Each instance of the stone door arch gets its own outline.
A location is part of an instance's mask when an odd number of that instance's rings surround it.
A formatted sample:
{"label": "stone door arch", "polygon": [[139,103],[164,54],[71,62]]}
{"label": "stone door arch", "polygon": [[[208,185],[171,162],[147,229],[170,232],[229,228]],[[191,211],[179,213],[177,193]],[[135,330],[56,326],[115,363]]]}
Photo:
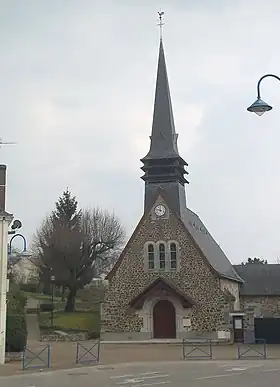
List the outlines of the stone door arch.
{"label": "stone door arch", "polygon": [[174,306],[172,302],[166,299],[164,300],[160,300],[154,305],[153,312],[153,328],[154,338],[168,339],[172,338],[176,338],[176,314]]}

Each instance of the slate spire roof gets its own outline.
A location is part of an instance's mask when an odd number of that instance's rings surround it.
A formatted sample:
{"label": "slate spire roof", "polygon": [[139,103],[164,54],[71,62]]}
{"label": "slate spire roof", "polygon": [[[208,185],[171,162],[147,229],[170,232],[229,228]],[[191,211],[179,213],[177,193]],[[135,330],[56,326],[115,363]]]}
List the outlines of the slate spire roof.
{"label": "slate spire roof", "polygon": [[150,149],[147,155],[142,160],[153,158],[163,159],[168,158],[178,157],[179,155],[177,143],[178,135],[175,131],[175,127],[173,113],[171,98],[167,72],[165,57],[162,38],[160,40],[158,62],[156,85],[152,129]]}

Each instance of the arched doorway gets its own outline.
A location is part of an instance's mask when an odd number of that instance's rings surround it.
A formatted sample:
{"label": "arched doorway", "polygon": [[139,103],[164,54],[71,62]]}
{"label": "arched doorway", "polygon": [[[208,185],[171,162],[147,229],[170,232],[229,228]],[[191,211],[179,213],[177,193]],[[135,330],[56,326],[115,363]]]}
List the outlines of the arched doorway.
{"label": "arched doorway", "polygon": [[171,301],[165,300],[159,300],[155,305],[153,311],[153,324],[154,338],[176,338],[176,316],[175,309]]}

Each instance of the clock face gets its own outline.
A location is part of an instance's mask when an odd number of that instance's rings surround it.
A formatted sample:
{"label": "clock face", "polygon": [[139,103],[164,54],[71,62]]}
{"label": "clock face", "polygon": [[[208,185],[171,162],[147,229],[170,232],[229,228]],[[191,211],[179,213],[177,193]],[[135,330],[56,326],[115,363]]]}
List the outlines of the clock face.
{"label": "clock face", "polygon": [[155,210],[154,210],[156,215],[160,217],[164,215],[166,213],[166,209],[164,205],[160,204],[161,205],[157,205],[155,208]]}

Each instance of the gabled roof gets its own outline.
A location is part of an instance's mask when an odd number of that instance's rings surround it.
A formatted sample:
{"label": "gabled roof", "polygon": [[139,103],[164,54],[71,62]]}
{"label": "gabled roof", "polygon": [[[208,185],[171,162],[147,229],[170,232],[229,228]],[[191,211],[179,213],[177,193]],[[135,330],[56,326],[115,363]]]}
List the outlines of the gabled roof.
{"label": "gabled roof", "polygon": [[280,264],[246,264],[244,265],[235,265],[234,268],[243,279],[244,281],[240,288],[240,294],[246,296],[280,296]]}
{"label": "gabled roof", "polygon": [[229,278],[239,282],[243,282],[242,278],[238,274],[220,246],[217,243],[211,235],[197,214],[196,214],[191,210],[187,208],[183,214],[182,219],[185,226],[208,261],[209,263],[217,273],[223,277]]}
{"label": "gabled roof", "polygon": [[[159,195],[163,198],[167,205],[181,223],[188,233],[195,245],[201,252],[206,261],[212,270],[220,276],[239,282],[244,282],[238,274],[228,259],[223,251],[213,238],[200,219],[196,214],[187,208],[184,213],[182,219],[177,213],[172,211],[172,205],[169,201],[162,188],[159,187],[155,196],[155,200]],[[151,203],[150,209],[148,209],[141,219],[116,263],[106,278],[110,280],[114,275],[120,265],[129,245],[136,235],[141,226],[148,215],[154,204],[155,203]]]}
{"label": "gabled roof", "polygon": [[171,281],[163,277],[159,277],[147,286],[135,297],[130,301],[130,306],[138,309],[142,308],[144,302],[147,296],[152,292],[159,292],[163,291],[173,295],[180,300],[180,301],[185,308],[191,307],[196,302],[190,297],[181,292]]}

